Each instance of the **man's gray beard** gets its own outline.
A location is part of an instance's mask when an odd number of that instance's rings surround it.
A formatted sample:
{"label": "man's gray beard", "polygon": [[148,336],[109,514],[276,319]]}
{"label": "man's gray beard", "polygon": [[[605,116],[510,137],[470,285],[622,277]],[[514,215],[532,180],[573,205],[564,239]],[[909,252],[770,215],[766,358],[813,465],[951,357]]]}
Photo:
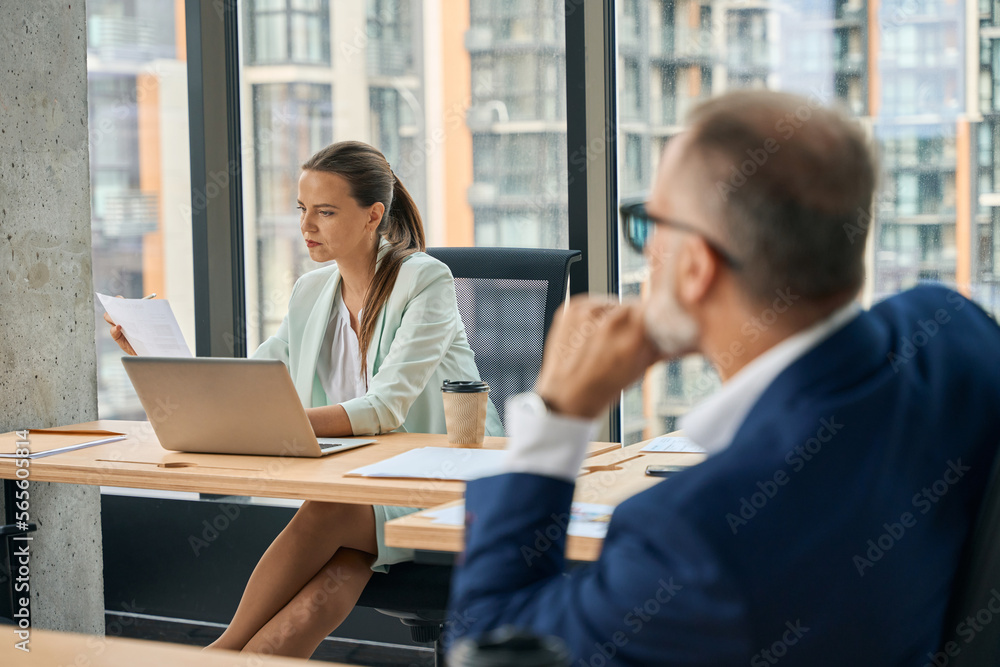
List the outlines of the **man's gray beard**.
{"label": "man's gray beard", "polygon": [[647,334],[665,355],[674,358],[695,351],[700,332],[698,325],[694,318],[681,307],[673,293],[673,285],[662,285],[662,289],[651,288],[649,299],[645,305],[644,320]]}

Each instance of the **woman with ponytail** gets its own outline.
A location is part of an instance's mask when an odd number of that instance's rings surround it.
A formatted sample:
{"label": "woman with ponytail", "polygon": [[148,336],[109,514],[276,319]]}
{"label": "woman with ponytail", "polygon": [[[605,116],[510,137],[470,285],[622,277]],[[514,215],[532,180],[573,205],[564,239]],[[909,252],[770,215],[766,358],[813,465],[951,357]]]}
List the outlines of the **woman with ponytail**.
{"label": "woman with ponytail", "polygon": [[[298,186],[299,227],[313,261],[335,263],[305,274],[294,285],[287,314],[276,334],[265,341],[252,356],[285,362],[317,437],[378,434],[399,429],[421,433],[446,433],[440,387],[445,379],[480,379],[457,307],[453,279],[446,265],[426,255],[422,221],[414,202],[381,153],[365,143],[345,141],[324,148],[303,164]],[[323,639],[340,624],[353,607],[374,571],[385,572],[390,564],[412,558],[412,551],[384,546],[384,522],[416,509],[306,501],[264,554],[252,574],[232,623],[210,647],[308,658]],[[504,434],[494,406],[488,406],[486,435]],[[135,353],[114,324],[111,333],[126,352]]]}

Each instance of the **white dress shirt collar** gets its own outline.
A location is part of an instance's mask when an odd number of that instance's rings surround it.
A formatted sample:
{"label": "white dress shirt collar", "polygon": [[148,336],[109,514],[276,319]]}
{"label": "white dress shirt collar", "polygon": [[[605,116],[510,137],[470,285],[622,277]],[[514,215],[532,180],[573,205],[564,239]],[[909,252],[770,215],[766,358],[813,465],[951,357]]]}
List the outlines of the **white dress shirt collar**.
{"label": "white dress shirt collar", "polygon": [[697,405],[681,418],[680,424],[686,436],[706,449],[710,455],[720,452],[727,448],[753,406],[778,375],[805,354],[852,320],[862,310],[856,302],[852,301],[825,319],[802,331],[782,341],[753,360],[724,383],[719,391]]}

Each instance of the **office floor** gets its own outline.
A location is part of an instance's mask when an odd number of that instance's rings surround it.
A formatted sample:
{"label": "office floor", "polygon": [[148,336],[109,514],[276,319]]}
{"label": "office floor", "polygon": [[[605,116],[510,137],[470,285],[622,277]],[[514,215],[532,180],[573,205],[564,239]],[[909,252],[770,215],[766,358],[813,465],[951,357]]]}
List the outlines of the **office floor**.
{"label": "office floor", "polygon": [[[333,638],[327,638],[312,657],[315,661],[337,662],[370,667],[433,667],[433,653],[431,649]],[[198,646],[205,646],[221,634],[223,628],[197,623],[187,623],[164,619],[152,619],[113,614],[106,614],[106,631],[109,636],[118,636]]]}

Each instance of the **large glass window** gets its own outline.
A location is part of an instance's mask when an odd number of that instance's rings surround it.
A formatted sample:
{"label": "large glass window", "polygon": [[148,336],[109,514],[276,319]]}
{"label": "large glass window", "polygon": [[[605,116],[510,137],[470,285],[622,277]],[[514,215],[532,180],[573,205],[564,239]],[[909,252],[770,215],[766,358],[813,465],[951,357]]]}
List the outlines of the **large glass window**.
{"label": "large glass window", "polygon": [[382,151],[421,209],[429,245],[492,245],[568,247],[564,16],[562,0],[495,2],[484,0],[364,0],[355,1],[241,0],[241,70],[248,347],[251,351],[280,324],[295,279],[313,267],[300,235],[295,199],[299,165],[329,142],[349,139],[369,142]]}
{"label": "large glass window", "polygon": [[254,169],[256,261],[252,271],[259,276],[259,283],[275,287],[258,296],[260,305],[258,327],[273,331],[280,325],[290,292],[289,277],[301,275],[313,266],[300,237],[298,211],[287,203],[297,200],[297,185],[300,165],[307,156],[331,142],[333,124],[330,85],[317,83],[260,83],[252,86]]}
{"label": "large glass window", "polygon": [[[618,0],[619,184],[622,198],[646,194],[663,144],[676,131],[687,110],[706,96],[735,88],[767,87],[800,93],[849,110],[872,136],[882,171],[875,211],[865,298],[873,302],[925,280],[943,281],[973,297],[994,313],[1000,313],[996,254],[1000,245],[1000,169],[995,160],[1000,139],[996,107],[998,18],[990,3],[974,25],[966,21],[964,5],[943,0],[886,0],[871,8],[865,0],[829,3],[800,0],[791,2],[733,3],[716,0]],[[719,384],[710,365],[700,358],[690,358],[654,368],[623,397],[623,439],[629,443],[677,428],[677,418]],[[637,294],[646,273],[644,263],[622,244],[620,260],[622,295]],[[652,102],[647,109],[635,103],[646,92],[635,93],[630,84],[647,64],[653,71],[647,86]],[[878,24],[867,23],[870,10]]]}
{"label": "large glass window", "polygon": [[[194,346],[193,272],[191,254],[190,174],[183,0],[86,0],[88,43],[87,53],[94,286],[98,292],[135,298],[155,292],[159,297],[169,299],[190,348]],[[145,415],[120,362],[121,351],[108,334],[101,306],[96,307],[99,417],[141,420]]]}

